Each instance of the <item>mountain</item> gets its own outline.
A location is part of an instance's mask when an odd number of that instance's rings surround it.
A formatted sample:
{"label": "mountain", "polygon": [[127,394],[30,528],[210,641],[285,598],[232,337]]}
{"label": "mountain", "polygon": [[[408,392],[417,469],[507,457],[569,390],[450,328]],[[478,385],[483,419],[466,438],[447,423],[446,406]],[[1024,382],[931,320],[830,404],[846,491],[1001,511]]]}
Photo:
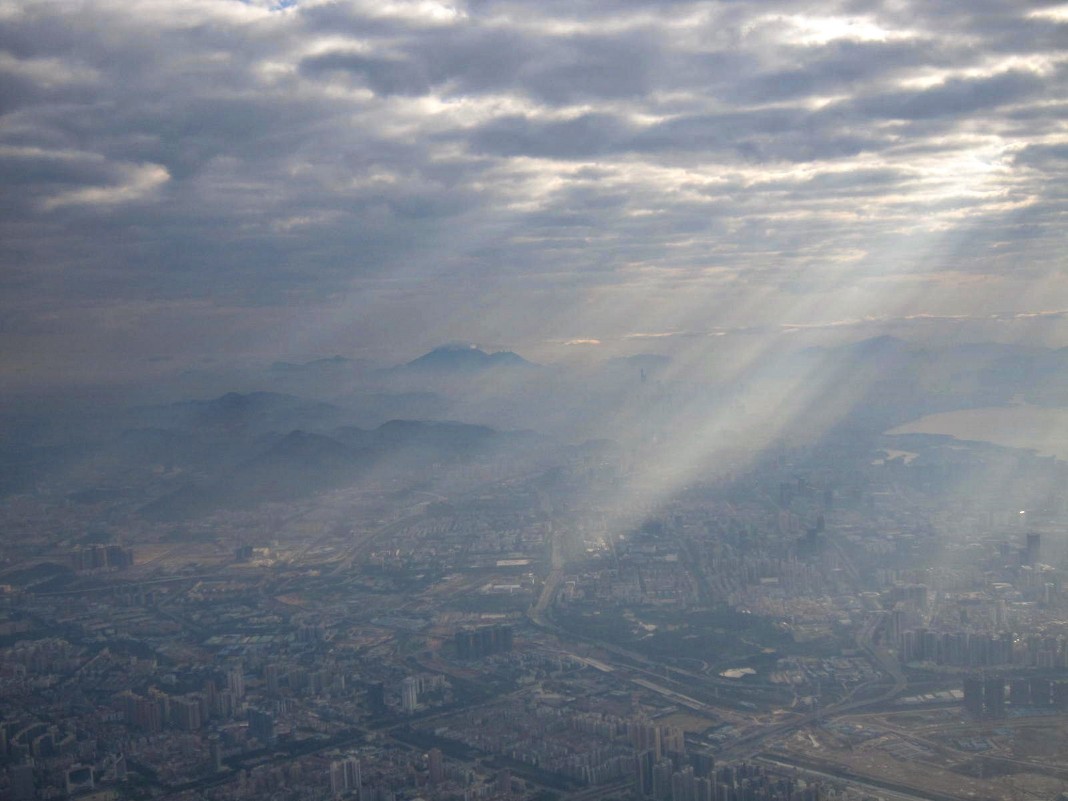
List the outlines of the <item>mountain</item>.
{"label": "mountain", "polygon": [[348,422],[350,415],[348,411],[328,403],[313,401],[287,394],[260,391],[247,393],[231,392],[213,399],[186,401],[160,406],[142,407],[129,412],[130,427],[143,428],[158,428],[199,432],[220,431],[254,434],[301,429],[325,430]]}
{"label": "mountain", "polygon": [[326,436],[295,430],[279,439],[257,455],[225,471],[211,481],[189,482],[142,507],[141,515],[153,520],[175,520],[191,518],[223,508],[249,507],[272,500],[290,500],[355,481],[370,462],[360,451]]}
{"label": "mountain", "polygon": [[430,419],[439,419],[448,415],[449,403],[444,397],[433,392],[421,391],[398,392],[378,391],[349,393],[337,398],[337,402],[352,412],[352,424],[367,428],[374,428],[389,420],[398,418],[419,420]]}
{"label": "mountain", "polygon": [[458,457],[472,455],[491,446],[501,434],[490,427],[450,422],[427,422],[403,420],[391,420],[379,427],[377,431],[379,445],[390,449],[416,449],[448,457]]}
{"label": "mountain", "polygon": [[463,462],[499,452],[511,447],[528,447],[530,434],[504,433],[486,427],[467,424],[393,420],[373,430],[345,427],[333,431],[330,436],[295,430],[273,441],[253,457],[226,470],[210,481],[189,482],[142,507],[141,514],[155,520],[173,520],[193,517],[219,509],[248,507],[265,502],[301,498],[329,489],[353,485],[367,478],[419,480],[437,465]]}
{"label": "mountain", "polygon": [[438,373],[477,372],[498,368],[532,368],[537,366],[511,351],[501,351],[488,353],[473,345],[446,345],[437,348],[403,365],[400,370]]}

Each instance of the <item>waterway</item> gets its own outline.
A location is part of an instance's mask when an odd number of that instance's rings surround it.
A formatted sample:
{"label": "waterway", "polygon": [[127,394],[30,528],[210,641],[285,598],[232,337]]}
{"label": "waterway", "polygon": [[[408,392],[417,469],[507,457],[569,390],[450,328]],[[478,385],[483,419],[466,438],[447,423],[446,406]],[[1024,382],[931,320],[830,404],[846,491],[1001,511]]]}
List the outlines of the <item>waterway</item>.
{"label": "waterway", "polygon": [[926,416],[887,431],[887,435],[912,434],[933,434],[948,435],[960,440],[987,442],[1008,447],[1030,449],[1042,455],[1068,460],[1068,408],[1035,406],[1027,404],[1016,404],[1009,406],[959,410]]}

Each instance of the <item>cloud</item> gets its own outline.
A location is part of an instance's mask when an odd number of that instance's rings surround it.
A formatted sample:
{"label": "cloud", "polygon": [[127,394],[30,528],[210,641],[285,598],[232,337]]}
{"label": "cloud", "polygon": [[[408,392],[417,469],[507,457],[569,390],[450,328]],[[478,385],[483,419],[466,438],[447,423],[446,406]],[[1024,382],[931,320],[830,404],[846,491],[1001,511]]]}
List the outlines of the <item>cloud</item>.
{"label": "cloud", "polygon": [[157,164],[141,164],[139,165],[117,165],[116,170],[119,174],[119,181],[113,185],[84,187],[60,192],[44,200],[41,207],[49,211],[65,206],[107,206],[140,200],[168,181],[170,176],[165,168]]}
{"label": "cloud", "polygon": [[695,334],[688,332],[632,332],[624,335],[624,339],[661,339],[677,337],[693,336]]}
{"label": "cloud", "polygon": [[1017,164],[1041,168],[1047,166],[1055,168],[1064,165],[1068,165],[1068,141],[1057,144],[1034,144],[1028,145],[1015,155],[1014,159]]}
{"label": "cloud", "polygon": [[894,91],[868,97],[854,103],[853,112],[876,119],[919,119],[951,117],[957,120],[975,113],[1022,101],[1041,92],[1047,83],[1041,76],[1032,72],[1014,70],[998,74],[971,79],[953,79],[927,89],[912,91]]}
{"label": "cloud", "polygon": [[[300,308],[324,330],[298,335],[309,350],[350,330],[354,347],[398,348],[454,336],[544,344],[558,319],[571,319],[606,342],[634,332],[733,331],[743,310],[768,331],[789,323],[1030,309],[1039,278],[1052,308],[1068,303],[1063,271],[1068,95],[1061,6],[1044,2],[827,0],[804,7],[775,0],[748,3],[654,2],[401,1],[193,2],[89,0],[72,9],[24,0],[0,11],[0,313],[67,315],[72,336],[101,322],[77,311],[90,304],[220,302],[239,329],[269,318],[262,308]],[[997,277],[971,283],[953,300],[937,275]],[[418,332],[397,332],[387,316],[426,321]],[[179,356],[183,338],[145,331]],[[276,347],[277,333],[264,329],[263,349]],[[530,311],[532,296],[547,304],[545,314]]]}

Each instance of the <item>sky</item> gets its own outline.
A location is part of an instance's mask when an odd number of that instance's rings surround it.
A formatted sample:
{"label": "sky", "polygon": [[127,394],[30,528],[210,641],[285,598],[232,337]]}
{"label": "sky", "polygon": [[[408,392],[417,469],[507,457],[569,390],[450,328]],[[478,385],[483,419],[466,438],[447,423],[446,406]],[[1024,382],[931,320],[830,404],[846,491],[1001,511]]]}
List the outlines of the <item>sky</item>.
{"label": "sky", "polygon": [[862,337],[886,333],[935,343],[949,337],[1068,345],[1068,4],[1033,0],[844,0],[840,2],[577,0],[384,0],[253,2],[230,0],[16,0],[0,5],[0,380],[17,387],[86,377],[124,378],[199,365],[343,355],[401,362],[445,341],[473,341],[544,361],[712,347],[753,337]]}

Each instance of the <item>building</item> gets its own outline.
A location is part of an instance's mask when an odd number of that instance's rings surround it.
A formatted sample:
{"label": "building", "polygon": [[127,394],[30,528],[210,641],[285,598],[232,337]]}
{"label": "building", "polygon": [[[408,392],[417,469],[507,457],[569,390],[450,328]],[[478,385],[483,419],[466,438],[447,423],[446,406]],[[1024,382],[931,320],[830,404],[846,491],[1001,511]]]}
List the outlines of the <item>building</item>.
{"label": "building", "polygon": [[1027,565],[1033,566],[1039,562],[1041,558],[1041,535],[1036,532],[1029,532],[1026,536],[1026,543],[1023,555],[1023,562]]}
{"label": "building", "polygon": [[1005,682],[1003,678],[999,677],[992,677],[986,679],[984,683],[984,712],[987,717],[992,718],[1001,718],[1005,716]]}
{"label": "building", "polygon": [[445,779],[444,761],[443,754],[439,748],[432,748],[428,753],[428,767],[429,779],[432,784],[440,784]]}
{"label": "building", "polygon": [[332,762],[330,768],[330,778],[331,792],[334,797],[339,797],[359,793],[362,783],[360,761],[355,757],[348,757],[344,759]]}
{"label": "building", "polygon": [[983,680],[977,676],[966,676],[963,681],[964,705],[965,710],[974,718],[979,718],[983,715],[984,703],[984,687]]}
{"label": "building", "polygon": [[253,707],[248,709],[249,734],[265,745],[273,745],[276,740],[274,725],[274,715],[270,712]]}
{"label": "building", "polygon": [[124,697],[124,712],[126,722],[148,733],[154,734],[162,731],[164,722],[163,710],[159,698],[145,698],[128,691]]}
{"label": "building", "polygon": [[133,550],[114,544],[106,546],[96,545],[77,549],[70,554],[70,563],[73,570],[78,571],[105,570],[124,570],[134,564]]}
{"label": "building", "polygon": [[244,698],[245,694],[245,682],[243,669],[239,667],[235,667],[228,671],[227,678],[228,689],[232,692],[235,698],[239,700]]}
{"label": "building", "polygon": [[387,709],[385,698],[385,688],[383,682],[372,682],[367,687],[367,704],[372,713],[379,714],[384,713]]}
{"label": "building", "polygon": [[210,754],[213,768],[217,772],[224,770],[224,765],[222,755],[222,747],[219,735],[214,734],[209,737]]}
{"label": "building", "polygon": [[9,769],[10,795],[12,801],[30,801],[35,798],[36,792],[33,764],[20,764]]}
{"label": "building", "polygon": [[280,672],[277,664],[267,664],[264,669],[264,676],[267,692],[272,695],[278,695],[280,688]]}
{"label": "building", "polygon": [[84,792],[94,789],[94,769],[92,766],[77,764],[72,766],[66,771],[65,778],[65,790],[68,795]]}
{"label": "building", "polygon": [[512,650],[514,639],[514,631],[512,626],[506,625],[498,625],[472,629],[462,629],[454,634],[454,643],[458,658],[462,660],[473,660],[500,653],[506,653]]}
{"label": "building", "polygon": [[414,677],[407,677],[402,681],[401,690],[401,702],[402,710],[407,713],[412,713],[418,708],[418,680]]}
{"label": "building", "polygon": [[171,717],[175,725],[179,728],[186,731],[195,731],[200,729],[202,724],[201,707],[198,700],[190,698],[173,698],[171,702]]}

